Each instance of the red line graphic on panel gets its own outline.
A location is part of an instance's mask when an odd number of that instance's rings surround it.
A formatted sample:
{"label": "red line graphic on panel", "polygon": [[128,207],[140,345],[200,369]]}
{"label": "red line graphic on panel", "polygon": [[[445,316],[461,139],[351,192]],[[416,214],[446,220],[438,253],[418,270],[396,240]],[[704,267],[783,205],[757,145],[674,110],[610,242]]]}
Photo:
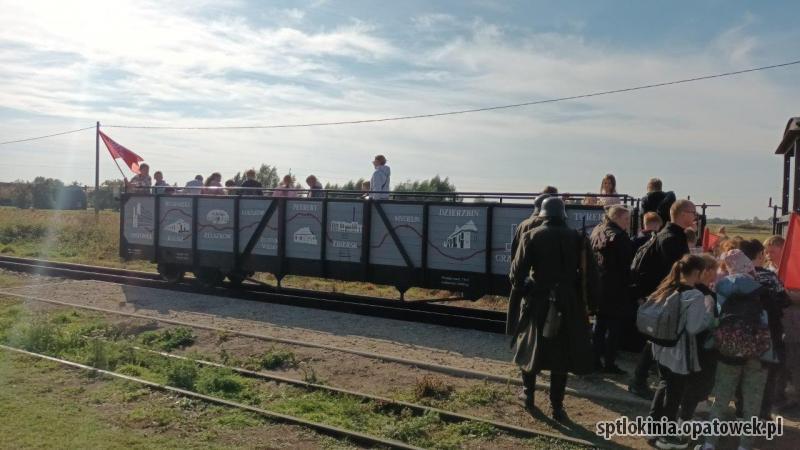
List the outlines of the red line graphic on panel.
{"label": "red line graphic on panel", "polygon": [[[250,224],[243,226],[240,227],[240,232],[244,231],[246,230],[257,226],[259,222],[257,221]],[[277,231],[277,227],[273,227],[268,224],[265,227],[265,229],[268,229],[273,231]]]}
{"label": "red line graphic on panel", "polygon": [[[429,240],[427,240],[426,244],[442,256],[448,259],[459,261],[464,261],[486,252],[485,248],[476,251],[468,255],[462,256],[454,256],[447,254]],[[409,229],[417,235],[421,240],[423,236],[417,229],[409,225],[403,224],[392,227],[393,230],[397,231],[398,229],[405,228]],[[377,245],[371,245],[371,248],[381,248],[391,233],[387,231],[382,237]],[[490,251],[494,252],[504,250],[503,248],[491,248]]]}
{"label": "red line graphic on panel", "polygon": [[209,228],[210,228],[216,231],[225,231],[229,230],[232,231],[234,227],[230,226],[218,226],[211,224],[198,224],[198,228],[199,230],[203,230]]}

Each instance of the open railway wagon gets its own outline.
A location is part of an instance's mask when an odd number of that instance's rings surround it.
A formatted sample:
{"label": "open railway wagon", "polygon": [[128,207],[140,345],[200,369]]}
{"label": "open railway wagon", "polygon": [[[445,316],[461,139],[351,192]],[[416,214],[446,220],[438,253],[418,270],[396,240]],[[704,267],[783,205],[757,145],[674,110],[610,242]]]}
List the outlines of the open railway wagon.
{"label": "open railway wagon", "polygon": [[[120,254],[123,259],[144,259],[156,262],[162,276],[171,281],[179,281],[185,272],[192,272],[203,284],[216,285],[226,277],[235,285],[255,272],[270,272],[280,281],[285,275],[301,275],[352,281],[362,281],[395,286],[402,295],[410,287],[436,288],[459,292],[464,298],[475,299],[487,294],[507,295],[509,291],[508,275],[511,258],[511,245],[516,225],[532,214],[534,194],[460,193],[415,193],[393,194],[390,200],[360,199],[361,193],[328,191],[321,197],[273,198],[267,189],[254,192],[239,191],[241,195],[213,195],[126,193],[121,196]],[[603,207],[586,205],[585,199],[592,196],[563,194],[567,201],[568,225],[589,234],[604,214]],[[619,195],[621,202],[633,208],[632,225],[638,222],[638,208],[633,197]],[[298,191],[298,195],[308,195],[308,191]]]}
{"label": "open railway wagon", "polygon": [[783,157],[782,195],[780,205],[776,205],[774,222],[775,224],[773,232],[777,234],[781,234],[785,237],[788,230],[788,222],[792,212],[800,212],[800,156],[800,117],[795,117],[788,120],[783,137],[774,153]]}

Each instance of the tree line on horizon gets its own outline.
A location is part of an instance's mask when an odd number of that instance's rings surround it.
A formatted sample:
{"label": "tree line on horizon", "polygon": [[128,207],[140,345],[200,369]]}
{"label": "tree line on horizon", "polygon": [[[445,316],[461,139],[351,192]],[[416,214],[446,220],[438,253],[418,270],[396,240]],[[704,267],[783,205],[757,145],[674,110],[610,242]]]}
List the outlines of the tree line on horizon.
{"label": "tree line on horizon", "polygon": [[[32,181],[18,180],[7,184],[6,188],[0,191],[0,205],[39,209],[68,209],[67,204],[79,204],[77,197],[81,191],[84,195],[83,208],[93,208],[96,201],[100,209],[119,210],[119,203],[115,196],[123,189],[123,180],[117,179],[103,181],[98,192],[94,192],[93,187],[82,186],[76,180],[68,185],[58,179],[39,176]],[[407,180],[395,185],[392,191],[399,193],[419,192],[442,193],[456,193],[456,186],[446,177],[437,176],[424,180]],[[266,188],[276,188],[281,181],[277,167],[262,163],[256,171],[256,179]],[[360,178],[340,184],[325,183],[325,190],[346,191],[360,191],[365,179]],[[245,178],[244,171],[239,171],[231,179],[239,186]],[[410,200],[443,199],[447,197],[408,196],[403,198]],[[294,188],[302,189],[306,187],[291,172]]]}

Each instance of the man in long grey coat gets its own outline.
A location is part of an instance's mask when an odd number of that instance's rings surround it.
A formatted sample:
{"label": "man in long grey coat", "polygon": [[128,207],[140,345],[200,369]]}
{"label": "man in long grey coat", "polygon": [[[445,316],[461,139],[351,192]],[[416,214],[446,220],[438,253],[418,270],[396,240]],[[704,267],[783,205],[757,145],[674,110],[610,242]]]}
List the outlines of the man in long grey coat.
{"label": "man in long grey coat", "polygon": [[[511,290],[506,332],[514,337],[515,350],[514,361],[522,370],[526,409],[533,410],[536,374],[543,370],[550,370],[550,397],[554,419],[561,422],[568,420],[563,404],[568,373],[586,374],[592,371],[594,361],[590,342],[589,306],[594,309],[598,284],[597,271],[588,241],[585,236],[567,226],[564,203],[559,197],[545,199],[540,214],[544,222],[523,235],[512,262],[510,272]],[[547,338],[543,332],[550,307],[560,314],[560,325]]]}

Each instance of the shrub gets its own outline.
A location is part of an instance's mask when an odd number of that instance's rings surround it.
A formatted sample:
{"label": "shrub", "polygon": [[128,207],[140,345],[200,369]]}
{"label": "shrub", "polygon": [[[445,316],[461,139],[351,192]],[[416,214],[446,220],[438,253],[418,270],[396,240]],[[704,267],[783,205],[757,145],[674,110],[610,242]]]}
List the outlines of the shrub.
{"label": "shrub", "polygon": [[196,365],[192,361],[178,360],[171,364],[170,365],[167,370],[167,382],[169,385],[184,389],[191,390],[195,388],[198,372]]}
{"label": "shrub", "polygon": [[197,390],[202,393],[209,394],[214,394],[221,395],[225,397],[237,397],[240,392],[244,389],[244,384],[241,379],[228,369],[212,368],[205,368],[201,370],[196,383]]}
{"label": "shrub", "polygon": [[32,352],[51,354],[57,350],[58,344],[58,337],[56,328],[53,325],[40,320],[37,320],[27,326],[22,328],[16,335],[12,336],[11,341],[12,345],[19,347]]}
{"label": "shrub", "polygon": [[277,350],[271,347],[270,350],[261,355],[258,359],[258,366],[266,370],[271,370],[286,366],[293,366],[297,363],[293,352],[284,350]]}

